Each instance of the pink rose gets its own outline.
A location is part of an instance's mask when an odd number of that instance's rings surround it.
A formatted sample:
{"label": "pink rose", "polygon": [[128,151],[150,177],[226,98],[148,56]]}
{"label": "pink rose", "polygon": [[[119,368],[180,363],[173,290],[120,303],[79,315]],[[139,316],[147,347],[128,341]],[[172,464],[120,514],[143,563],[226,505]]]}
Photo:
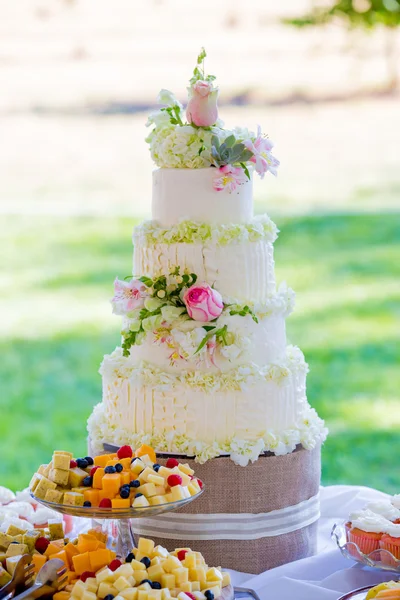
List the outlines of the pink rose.
{"label": "pink rose", "polygon": [[210,321],[220,316],[224,307],[222,298],[219,292],[212,288],[206,282],[201,282],[195,284],[186,290],[183,297],[189,316],[196,321]]}
{"label": "pink rose", "polygon": [[114,296],[111,301],[114,314],[121,315],[125,315],[133,310],[144,306],[144,301],[148,294],[146,287],[140,280],[133,279],[130,281],[123,281],[116,278],[114,282]]}
{"label": "pink rose", "polygon": [[195,83],[189,90],[189,101],[186,110],[186,116],[189,123],[193,123],[198,126],[208,127],[214,125],[218,118],[218,109],[217,105],[218,89],[213,88],[212,83],[200,80]]}

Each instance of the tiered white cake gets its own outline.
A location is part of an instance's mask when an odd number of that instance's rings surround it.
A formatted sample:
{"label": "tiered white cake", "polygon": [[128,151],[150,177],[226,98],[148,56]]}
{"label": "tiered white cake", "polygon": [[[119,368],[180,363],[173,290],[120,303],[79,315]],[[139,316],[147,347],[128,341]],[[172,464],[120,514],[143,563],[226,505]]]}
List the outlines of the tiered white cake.
{"label": "tiered white cake", "polygon": [[[237,464],[245,465],[267,450],[279,455],[291,452],[300,444],[310,450],[327,435],[323,423],[306,400],[307,363],[298,347],[286,345],[285,319],[293,309],[294,292],[284,285],[276,286],[274,267],[273,246],[278,230],[268,216],[253,216],[252,179],[254,172],[274,171],[278,163],[269,152],[273,145],[260,135],[238,129],[229,131],[217,126],[201,124],[195,125],[194,109],[189,111],[197,84],[208,85],[208,102],[215,90],[206,79],[192,83],[192,94],[187,113],[190,125],[184,125],[180,119],[182,107],[172,95],[168,96],[169,105],[149,120],[155,127],[149,137],[153,157],[160,168],[153,171],[152,221],[142,223],[134,232],[133,281],[115,281],[114,312],[123,316],[123,345],[104,358],[100,371],[103,378],[103,401],[95,409],[89,420],[89,432],[93,446],[100,451],[104,442],[119,444],[151,443],[158,451],[196,456],[200,462],[228,453]],[[181,124],[173,122],[171,114],[179,117]]]}

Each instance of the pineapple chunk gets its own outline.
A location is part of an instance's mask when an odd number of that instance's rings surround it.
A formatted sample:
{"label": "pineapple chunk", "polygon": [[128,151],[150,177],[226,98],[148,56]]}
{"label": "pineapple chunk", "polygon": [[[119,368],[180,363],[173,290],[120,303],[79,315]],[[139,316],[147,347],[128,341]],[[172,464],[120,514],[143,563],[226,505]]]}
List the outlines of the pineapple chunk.
{"label": "pineapple chunk", "polygon": [[181,568],[174,569],[172,572],[175,576],[177,586],[188,581],[189,579],[189,571],[188,569],[184,567],[179,567]]}
{"label": "pineapple chunk", "polygon": [[189,476],[194,474],[194,470],[190,468],[190,467],[186,462],[185,464],[179,463],[178,468],[181,471],[187,475],[189,475]]}
{"label": "pineapple chunk", "polygon": [[153,483],[157,486],[163,486],[164,484],[164,478],[154,473],[153,474],[149,474],[147,478],[147,482],[149,482]]}
{"label": "pineapple chunk", "polygon": [[141,537],[142,538],[139,538],[138,546],[137,547],[139,552],[143,553],[144,556],[151,557],[153,554],[155,545],[153,541],[149,539]]}
{"label": "pineapple chunk", "polygon": [[227,572],[222,572],[222,578],[223,576],[222,583],[222,587],[225,587],[231,585],[231,578],[229,573]]}
{"label": "pineapple chunk", "polygon": [[186,496],[184,490],[184,488],[180,485],[178,485],[171,488],[171,491],[170,496],[171,494],[172,501],[178,501],[184,499]]}
{"label": "pineapple chunk", "polygon": [[186,592],[192,592],[192,583],[188,581],[189,582],[184,582],[180,584],[180,587],[181,591]]}
{"label": "pineapple chunk", "polygon": [[169,554],[167,549],[160,545],[157,545],[154,549],[153,555],[156,556],[158,556],[162,558],[168,558]]}
{"label": "pineapple chunk", "polygon": [[138,592],[137,588],[133,587],[129,587],[131,588],[127,588],[121,592],[120,591],[120,596],[126,600],[137,600]]}
{"label": "pineapple chunk", "polygon": [[148,592],[148,600],[161,600],[161,590],[153,590],[153,589]]}
{"label": "pineapple chunk", "polygon": [[164,561],[163,565],[164,571],[168,573],[172,573],[175,570],[182,567],[181,561],[176,557],[171,555]]}
{"label": "pineapple chunk", "polygon": [[112,571],[107,567],[105,569],[101,570],[96,573],[96,580],[98,584],[102,583],[107,581],[110,582],[114,580],[114,572]]}
{"label": "pineapple chunk", "polygon": [[164,573],[161,577],[161,582],[162,588],[167,588],[172,589],[174,588],[176,584],[175,579],[175,575],[172,573]]}
{"label": "pineapple chunk", "polygon": [[184,566],[190,569],[196,567],[196,556],[194,552],[187,552],[185,556],[184,562]]}
{"label": "pineapple chunk", "polygon": [[207,570],[206,575],[206,580],[209,581],[222,581],[223,577],[221,571],[220,571],[214,567]]}
{"label": "pineapple chunk", "polygon": [[97,595],[100,599],[104,598],[108,595],[116,596],[118,594],[118,590],[110,583],[106,582],[101,582],[98,589]]}
{"label": "pineapple chunk", "polygon": [[138,488],[137,489],[137,493],[141,493],[145,496],[148,497],[155,496],[156,494],[156,489],[154,483],[145,483]]}
{"label": "pineapple chunk", "polygon": [[[146,570],[146,568],[144,564],[138,560],[134,559],[135,560],[132,560],[130,564],[133,571],[142,571]],[[136,551],[137,554],[137,549],[135,549]]]}
{"label": "pineapple chunk", "polygon": [[127,588],[131,587],[129,583],[125,577],[121,576],[114,582],[114,587],[120,592]]}
{"label": "pineapple chunk", "polygon": [[123,577],[127,579],[133,574],[133,570],[131,564],[129,563],[124,563],[114,571],[114,578],[116,581],[119,577]]}
{"label": "pineapple chunk", "polygon": [[155,582],[161,583],[161,578],[164,573],[165,573],[163,567],[159,564],[155,564],[157,565],[150,566],[147,570],[149,579],[152,581],[157,581]]}
{"label": "pineapple chunk", "polygon": [[[133,499],[132,507],[137,508],[150,506],[149,502],[145,496],[144,495]],[[154,484],[149,484],[152,485]]]}

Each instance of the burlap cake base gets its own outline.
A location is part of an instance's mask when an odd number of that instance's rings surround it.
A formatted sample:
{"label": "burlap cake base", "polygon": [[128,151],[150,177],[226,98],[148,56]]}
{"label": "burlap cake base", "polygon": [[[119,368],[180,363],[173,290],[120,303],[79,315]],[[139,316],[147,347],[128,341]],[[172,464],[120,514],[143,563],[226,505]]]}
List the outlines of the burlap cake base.
{"label": "burlap cake base", "polygon": [[[203,554],[208,564],[256,574],[289,562],[310,556],[316,552],[317,522],[319,514],[320,446],[308,451],[299,446],[293,453],[282,456],[270,454],[261,456],[256,462],[244,467],[237,466],[227,457],[219,457],[200,465],[192,459],[184,459],[195,471],[197,476],[205,482],[206,490],[202,496],[177,511],[156,517],[135,520],[133,524],[136,532],[152,539],[169,550],[179,547],[189,547]],[[236,533],[235,523],[239,523]],[[160,458],[162,465],[166,461]]]}

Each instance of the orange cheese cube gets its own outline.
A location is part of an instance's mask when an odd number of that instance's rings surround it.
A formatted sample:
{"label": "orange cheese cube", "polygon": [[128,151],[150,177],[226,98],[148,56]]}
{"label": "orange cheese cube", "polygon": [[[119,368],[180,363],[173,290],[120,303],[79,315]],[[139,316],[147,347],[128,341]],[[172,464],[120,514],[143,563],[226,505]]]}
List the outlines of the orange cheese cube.
{"label": "orange cheese cube", "polygon": [[123,468],[125,471],[129,471],[132,459],[133,458],[128,457],[126,458],[120,459],[119,462],[123,467]]}
{"label": "orange cheese cube", "polygon": [[76,580],[76,573],[74,571],[68,570],[66,574],[67,574],[68,579],[68,583],[69,585],[72,581]]}
{"label": "orange cheese cube", "polygon": [[99,491],[96,489],[88,488],[90,489],[86,489],[83,493],[85,502],[86,501],[90,501],[93,508],[94,507],[98,507],[99,503]]}
{"label": "orange cheese cube", "polygon": [[34,570],[36,574],[37,574],[41,567],[46,563],[47,559],[47,557],[43,555],[39,554],[35,554],[31,556],[31,561],[34,566]]}
{"label": "orange cheese cube", "polygon": [[130,472],[125,472],[125,471],[120,474],[121,476],[121,485],[125,485],[130,483],[131,479],[130,474]]}
{"label": "orange cheese cube", "polygon": [[131,506],[131,502],[130,498],[125,499],[121,498],[114,498],[111,500],[112,504],[112,508],[119,508],[117,509],[124,508],[128,508]]}
{"label": "orange cheese cube", "polygon": [[59,552],[60,552],[60,548],[59,544],[53,543],[55,542],[50,542],[44,554],[47,557],[53,556],[51,555],[56,554]]}
{"label": "orange cheese cube", "polygon": [[114,455],[104,454],[106,455],[101,455],[94,457],[94,466],[99,466],[104,468],[109,460],[112,460],[114,457]]}
{"label": "orange cheese cube", "polygon": [[71,594],[67,591],[58,591],[60,592],[56,592],[53,596],[53,600],[69,600]]}
{"label": "orange cheese cube", "polygon": [[86,553],[76,555],[72,557],[73,564],[76,575],[80,575],[86,571],[90,571],[91,570],[89,557],[89,552],[84,552]]}
{"label": "orange cheese cube", "polygon": [[102,490],[105,495],[104,497],[111,499],[115,497],[118,493],[121,486],[121,477],[119,473],[114,473],[108,474],[108,473],[103,476],[102,482]]}
{"label": "orange cheese cube", "polygon": [[99,540],[94,536],[90,534],[79,534],[78,539],[77,548],[79,553],[82,554],[88,552],[97,550],[99,546]]}
{"label": "orange cheese cube", "polygon": [[100,542],[107,542],[107,534],[103,533],[104,532],[100,529],[95,529],[93,528],[87,531],[88,534],[92,535],[97,538]]}
{"label": "orange cheese cube", "polygon": [[69,561],[67,554],[65,550],[63,550],[59,552],[51,555],[51,559],[56,558],[61,559],[64,563],[68,570],[70,566]]}
{"label": "orange cheese cube", "polygon": [[151,460],[155,463],[156,463],[156,454],[153,448],[152,447],[145,444],[142,444],[136,451],[134,456],[137,457],[148,455]]}
{"label": "orange cheese cube", "polygon": [[102,479],[104,476],[104,468],[100,467],[95,472],[93,476],[92,486],[96,489],[101,489],[102,487]]}
{"label": "orange cheese cube", "polygon": [[68,543],[65,547],[64,549],[67,555],[69,562],[70,565],[72,565],[72,557],[78,554],[79,554],[79,552],[76,546],[77,545],[71,544],[73,543]]}
{"label": "orange cheese cube", "polygon": [[110,466],[114,466],[119,462],[118,458],[116,458],[108,460],[107,465],[106,463],[106,467]]}
{"label": "orange cheese cube", "polygon": [[111,558],[109,549],[97,549],[99,550],[89,552],[89,557],[91,569],[90,570],[96,573],[96,572],[110,563],[112,559]]}

